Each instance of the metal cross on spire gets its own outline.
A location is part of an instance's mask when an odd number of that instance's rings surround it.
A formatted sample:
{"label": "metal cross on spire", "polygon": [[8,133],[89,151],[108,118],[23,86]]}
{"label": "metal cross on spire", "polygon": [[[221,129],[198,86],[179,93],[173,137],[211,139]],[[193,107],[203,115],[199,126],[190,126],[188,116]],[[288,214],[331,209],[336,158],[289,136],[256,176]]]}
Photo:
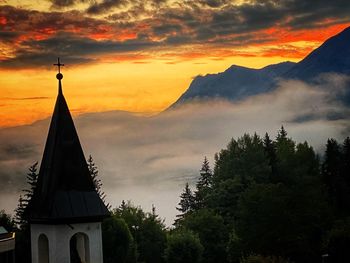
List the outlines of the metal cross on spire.
{"label": "metal cross on spire", "polygon": [[58,68],[58,73],[60,73],[60,69],[62,65],[63,66],[65,65],[60,63],[60,59],[58,56],[57,61],[59,61],[55,64],[52,65],[59,67]]}

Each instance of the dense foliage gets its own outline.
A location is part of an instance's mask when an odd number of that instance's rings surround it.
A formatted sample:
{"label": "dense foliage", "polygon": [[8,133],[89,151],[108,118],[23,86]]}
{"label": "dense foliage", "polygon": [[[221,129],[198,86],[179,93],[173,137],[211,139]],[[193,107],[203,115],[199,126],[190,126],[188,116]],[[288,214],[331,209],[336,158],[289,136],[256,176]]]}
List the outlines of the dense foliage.
{"label": "dense foliage", "polygon": [[165,254],[166,262],[171,263],[199,263],[201,259],[203,248],[198,237],[189,231],[178,231],[171,233],[168,237],[168,241],[167,248]]}
{"label": "dense foliage", "polygon": [[274,141],[267,134],[262,138],[255,134],[251,136],[246,134],[236,140],[232,139],[226,148],[215,155],[215,164],[212,172],[205,157],[194,191],[187,184],[179,204],[181,213],[175,225],[176,229],[186,229],[197,233],[204,248],[202,263],[225,262],[321,262],[322,258],[328,262],[350,262],[350,257],[346,251],[350,244],[350,139],[346,138],[342,146],[332,138],[328,140],[322,162],[308,142],[296,144],[287,134],[286,130],[282,127]]}
{"label": "dense foliage", "polygon": [[163,222],[156,213],[154,206],[151,212],[146,213],[139,207],[134,206],[131,202],[125,202],[123,201],[121,205],[112,211],[111,217],[105,220],[102,225],[103,235],[104,257],[104,262],[125,262],[130,263],[135,262],[156,263],[160,263],[164,262],[164,251],[166,247],[166,230]]}
{"label": "dense foliage", "polygon": [[0,210],[0,226],[4,227],[6,231],[11,232],[16,230],[16,226],[13,218],[3,210]]}
{"label": "dense foliage", "polygon": [[[350,246],[350,137],[345,138],[343,145],[332,139],[327,140],[325,152],[320,159],[311,146],[306,142],[296,144],[287,134],[286,130],[282,127],[274,140],[267,134],[262,138],[256,134],[252,135],[246,134],[237,139],[232,139],[227,146],[214,156],[215,163],[212,170],[206,156],[200,170],[198,180],[193,189],[186,183],[177,208],[179,213],[171,230],[167,229],[153,207],[151,212],[146,212],[129,202],[122,202],[120,206],[111,211],[111,216],[102,223],[104,262],[109,263],[187,263],[293,263],[320,262],[337,263],[350,262],[348,250]],[[25,208],[34,191],[37,178],[37,163],[29,168],[27,176],[29,188],[21,198],[14,220],[2,211],[0,213],[0,224],[13,231],[17,231],[16,261],[25,263],[30,256],[29,243],[29,228],[24,216]],[[101,189],[101,183],[96,165],[90,155],[88,161],[89,169],[97,190],[104,201],[105,195]]]}

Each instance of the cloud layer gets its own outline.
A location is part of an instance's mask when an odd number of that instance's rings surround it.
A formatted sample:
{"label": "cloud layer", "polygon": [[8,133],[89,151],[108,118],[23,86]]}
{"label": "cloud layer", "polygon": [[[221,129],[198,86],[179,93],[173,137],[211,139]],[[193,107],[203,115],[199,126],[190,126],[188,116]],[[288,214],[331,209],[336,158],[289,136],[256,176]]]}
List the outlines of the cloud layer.
{"label": "cloud layer", "polygon": [[[176,213],[175,207],[179,201],[178,197],[187,181],[193,185],[197,177],[204,155],[212,160],[214,153],[226,146],[230,138],[256,132],[262,135],[268,131],[273,138],[282,123],[293,138],[299,142],[306,140],[318,150],[322,150],[327,138],[332,137],[342,140],[350,131],[349,118],[349,110],[336,99],[345,91],[350,78],[337,75],[328,75],[323,77],[322,84],[311,86],[298,81],[285,81],[280,83],[280,87],[272,93],[252,97],[240,102],[213,101],[206,104],[187,104],[181,108],[151,117],[136,116],[126,112],[109,112],[84,114],[74,120],[86,155],[92,154],[99,168],[100,176],[104,184],[103,188],[107,195],[108,201],[114,206],[119,205],[122,199],[131,200],[150,211],[152,203],[157,207],[160,214],[170,225]],[[9,212],[15,207],[20,191],[25,185],[25,175],[27,167],[41,158],[46,137],[49,121],[45,120],[30,125],[4,129],[0,129],[0,181],[3,189],[0,195],[0,208],[6,208]]]}
{"label": "cloud layer", "polygon": [[[34,6],[27,9],[6,5],[0,5],[0,34],[2,41],[0,48],[0,68],[20,68],[46,64],[47,59],[58,55],[65,56],[71,64],[97,61],[104,55],[116,56],[121,53],[136,52],[154,57],[159,56],[182,57],[190,57],[194,49],[203,56],[207,56],[207,50],[219,51],[221,56],[233,55],[232,49],[265,44],[278,44],[278,48],[259,50],[260,55],[270,56],[301,57],[311,50],[311,46],[300,55],[293,43],[297,41],[321,41],[338,32],[350,23],[350,7],[346,0],[338,0],[331,2],[322,0],[318,1],[286,0],[280,1],[272,0],[266,1],[252,0],[243,2],[223,0],[174,1],[168,0],[133,1],[129,0],[103,0],[99,1],[79,0],[52,0],[51,9],[38,11]],[[175,49],[182,46],[182,53]],[[183,55],[183,48],[189,50]],[[323,34],[319,29],[324,29]]]}

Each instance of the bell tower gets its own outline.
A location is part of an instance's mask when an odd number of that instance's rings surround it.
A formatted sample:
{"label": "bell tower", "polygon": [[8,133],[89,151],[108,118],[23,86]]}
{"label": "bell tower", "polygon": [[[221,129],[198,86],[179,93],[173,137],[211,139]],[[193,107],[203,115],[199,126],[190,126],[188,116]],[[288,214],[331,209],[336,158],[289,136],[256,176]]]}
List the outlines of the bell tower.
{"label": "bell tower", "polygon": [[107,208],[95,189],[73,121],[62,90],[62,79],[61,66],[65,66],[58,61],[55,65],[59,68],[56,77],[58,81],[58,93],[39,172],[37,185],[27,207],[26,212],[30,226],[31,237],[32,263],[103,263],[101,221],[110,214]]}

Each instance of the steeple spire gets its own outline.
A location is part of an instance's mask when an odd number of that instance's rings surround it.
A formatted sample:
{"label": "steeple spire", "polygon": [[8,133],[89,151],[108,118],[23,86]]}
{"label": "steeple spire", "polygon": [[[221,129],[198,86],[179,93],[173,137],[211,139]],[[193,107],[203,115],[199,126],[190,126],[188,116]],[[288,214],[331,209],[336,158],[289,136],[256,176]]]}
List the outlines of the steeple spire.
{"label": "steeple spire", "polygon": [[58,72],[56,76],[57,80],[58,78],[59,84],[58,93],[61,94],[62,94],[62,87],[61,80],[63,79],[63,75],[60,71],[62,65],[63,66],[65,65],[60,63],[60,59],[58,56],[57,61],[57,63],[52,65],[59,67],[58,68]]}
{"label": "steeple spire", "polygon": [[43,156],[40,168],[37,185],[33,196],[28,205],[28,215],[30,221],[45,222],[49,223],[56,222],[79,222],[100,219],[108,215],[108,210],[96,191],[94,184],[89,171],[74,123],[64,96],[62,92],[62,86],[61,81],[63,77],[59,67],[63,66],[58,57],[58,63],[53,65],[58,66],[58,73],[56,76],[59,82],[59,90],[50,126]]}

